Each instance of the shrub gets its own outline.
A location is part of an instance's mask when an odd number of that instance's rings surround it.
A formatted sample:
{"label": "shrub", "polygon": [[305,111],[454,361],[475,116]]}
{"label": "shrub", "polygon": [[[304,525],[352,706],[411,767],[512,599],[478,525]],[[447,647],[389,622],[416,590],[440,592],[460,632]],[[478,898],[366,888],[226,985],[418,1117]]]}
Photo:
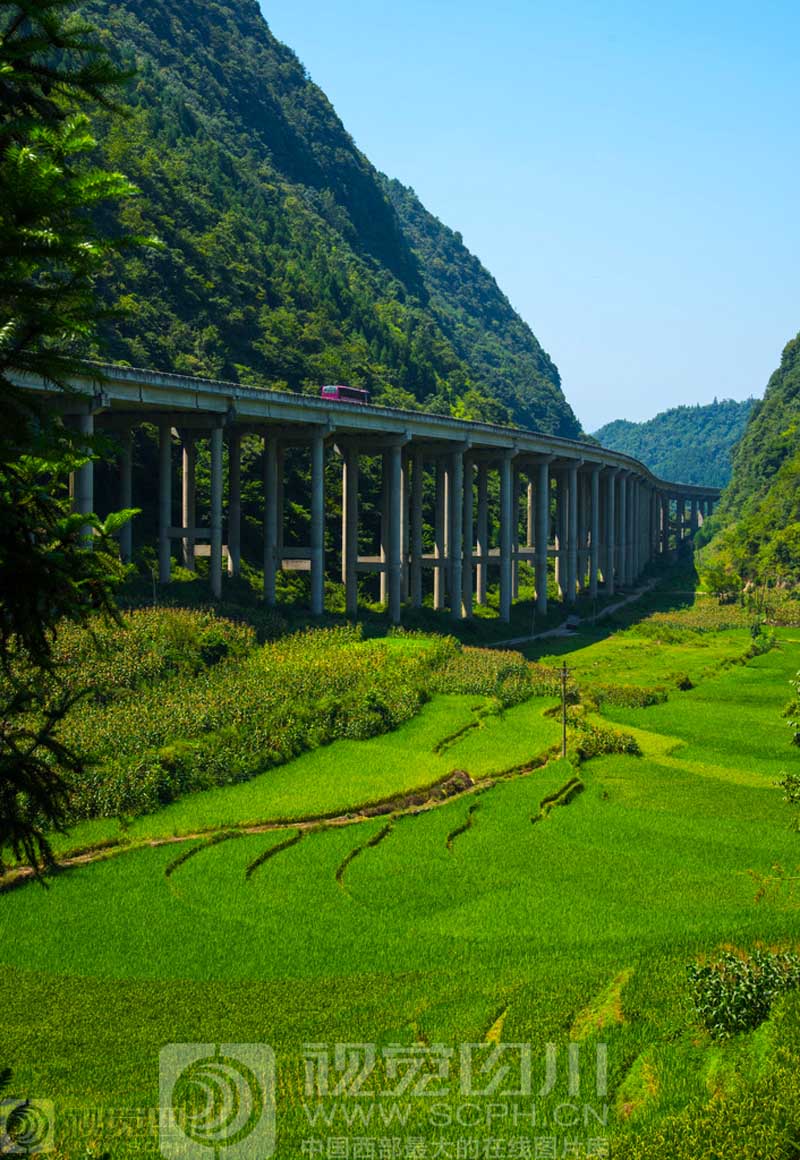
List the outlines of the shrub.
{"label": "shrub", "polygon": [[668,699],[668,691],[662,686],[645,687],[630,685],[600,684],[593,684],[590,689],[590,695],[601,705],[605,703],[630,708],[643,708],[662,703]]}
{"label": "shrub", "polygon": [[614,754],[641,755],[641,750],[637,741],[632,735],[607,725],[589,719],[581,705],[568,709],[568,725],[571,731],[569,742],[569,755],[575,764],[588,760],[594,757]]}
{"label": "shrub", "polygon": [[792,952],[757,948],[751,952],[734,949],[723,950],[715,960],[691,964],[688,969],[691,995],[697,1015],[714,1037],[723,1038],[757,1027],[765,1020],[775,999],[782,993],[800,986],[800,956]]}

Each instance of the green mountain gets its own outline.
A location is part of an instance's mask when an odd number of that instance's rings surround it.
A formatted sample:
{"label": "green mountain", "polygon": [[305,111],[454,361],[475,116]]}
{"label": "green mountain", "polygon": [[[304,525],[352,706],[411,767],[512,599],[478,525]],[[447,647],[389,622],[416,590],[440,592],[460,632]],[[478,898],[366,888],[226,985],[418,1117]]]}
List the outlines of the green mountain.
{"label": "green mountain", "polygon": [[707,527],[705,538],[711,541],[700,553],[700,567],[710,584],[721,591],[734,589],[747,582],[800,583],[800,338],[798,334],[784,349],[780,365],[770,379],[763,399],[755,404],[745,431],[735,450],[732,477],[713,519]]}
{"label": "green mountain", "polygon": [[217,376],[254,384],[315,393],[323,382],[344,381],[371,389],[375,398],[393,404],[526,425],[572,437],[581,429],[561,390],[558,371],[482,265],[408,190],[380,175],[356,147],[324,94],[312,83],[293,52],[273,38],[255,0],[88,0],[82,11],[99,29],[114,58],[137,72],[124,97],[129,118],[97,117],[100,158],[136,181],[142,196],[126,212],[126,226],[160,236],[163,248],[110,273],[104,293],[127,308],[126,316],[107,328],[107,351],[113,359],[180,372]]}
{"label": "green mountain", "polygon": [[665,411],[642,423],[619,420],[607,424],[593,434],[604,446],[635,456],[662,478],[698,485],[724,487],[731,478],[731,453],[744,430],[754,405],[753,398],[740,402],[729,400],[717,401],[705,406],[682,406]]}

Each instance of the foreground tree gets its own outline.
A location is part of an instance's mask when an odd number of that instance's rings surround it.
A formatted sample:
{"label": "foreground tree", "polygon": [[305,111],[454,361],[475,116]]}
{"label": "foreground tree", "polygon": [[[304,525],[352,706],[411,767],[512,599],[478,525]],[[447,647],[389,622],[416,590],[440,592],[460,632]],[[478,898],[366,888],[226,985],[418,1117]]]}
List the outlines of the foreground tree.
{"label": "foreground tree", "polygon": [[114,90],[125,78],[114,67],[90,27],[72,13],[72,0],[0,0],[0,859],[9,852],[36,865],[51,858],[46,831],[63,825],[68,792],[67,775],[80,766],[80,757],[59,743],[56,727],[71,703],[59,690],[51,645],[61,619],[84,622],[97,608],[114,615],[113,593],[122,573],[111,536],[132,513],[117,513],[105,522],[72,512],[68,492],[69,475],[95,453],[92,445],[53,419],[32,392],[20,389],[21,377],[32,375],[53,389],[68,394],[70,375],[87,369],[78,359],[88,350],[104,312],[95,298],[94,281],[113,259],[141,239],[103,236],[96,224],[97,211],[136,192],[123,175],[98,171],[86,158],[94,144],[84,108],[96,102],[110,108]]}

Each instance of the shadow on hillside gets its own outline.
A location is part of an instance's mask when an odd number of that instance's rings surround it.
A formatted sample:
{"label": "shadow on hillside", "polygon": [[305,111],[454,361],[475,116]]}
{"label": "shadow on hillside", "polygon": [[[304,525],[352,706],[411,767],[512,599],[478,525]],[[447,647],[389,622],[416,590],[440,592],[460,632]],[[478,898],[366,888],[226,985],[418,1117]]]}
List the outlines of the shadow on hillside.
{"label": "shadow on hillside", "polygon": [[[643,619],[654,612],[678,611],[693,604],[698,578],[691,560],[667,567],[652,567],[645,579],[656,580],[657,587],[647,595],[594,622],[594,618],[626,597],[624,590],[609,598],[601,590],[596,602],[584,596],[571,609],[552,599],[546,617],[537,614],[532,590],[522,590],[525,597],[514,604],[510,623],[501,622],[497,613],[498,597],[496,589],[490,592],[488,608],[476,607],[473,620],[455,622],[448,611],[434,611],[429,605],[420,609],[404,608],[402,620],[404,630],[453,635],[467,645],[488,646],[512,639],[529,637],[563,625],[568,616],[577,615],[583,623],[566,637],[552,637],[520,647],[531,660],[542,655],[564,655]],[[342,586],[328,582],[326,586],[326,613],[317,619],[308,615],[308,577],[292,575],[282,577],[277,608],[267,608],[260,595],[260,575],[248,570],[239,578],[224,577],[222,601],[212,601],[205,567],[196,575],[177,567],[171,584],[159,586],[151,574],[133,576],[121,590],[119,602],[123,609],[158,606],[212,608],[221,615],[250,622],[262,641],[307,628],[348,624],[343,606],[344,598]],[[358,621],[366,637],[381,638],[392,630],[385,607],[367,603],[359,607]]]}
{"label": "shadow on hillside", "polygon": [[656,581],[656,587],[649,593],[600,619],[595,623],[586,620],[567,635],[547,638],[530,644],[520,649],[528,659],[535,660],[543,656],[554,657],[568,656],[572,652],[603,640],[620,631],[644,620],[653,613],[676,613],[691,607],[694,603],[699,581],[693,562],[689,561],[667,567],[651,569],[646,578]]}

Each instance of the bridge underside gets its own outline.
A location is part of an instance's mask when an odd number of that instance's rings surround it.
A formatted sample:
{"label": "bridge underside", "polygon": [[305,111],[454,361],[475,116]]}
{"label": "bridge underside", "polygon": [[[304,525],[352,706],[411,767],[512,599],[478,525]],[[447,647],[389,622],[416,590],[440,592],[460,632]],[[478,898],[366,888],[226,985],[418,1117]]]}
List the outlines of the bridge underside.
{"label": "bridge underside", "polygon": [[[381,597],[394,623],[400,623],[403,606],[420,607],[431,587],[435,609],[449,608],[455,620],[472,616],[474,605],[486,604],[490,579],[499,580],[499,616],[508,621],[519,586],[520,563],[528,563],[534,572],[537,611],[547,612],[549,562],[553,559],[560,598],[572,605],[583,590],[592,596],[632,585],[651,560],[675,550],[713,510],[717,489],[683,486],[659,480],[636,460],[596,446],[537,433],[384,408],[368,407],[119,368],[104,368],[101,391],[89,381],[76,383],[76,394],[47,395],[53,407],[88,436],[99,429],[113,433],[120,445],[118,506],[136,506],[132,437],[138,424],[155,424],[159,432],[159,580],[169,584],[173,547],[178,544],[183,565],[192,570],[199,555],[208,556],[211,594],[221,596],[223,567],[235,576],[241,568],[241,439],[246,433],[263,440],[263,557],[265,601],[274,605],[278,569],[309,571],[311,613],[323,612],[325,569],[325,465],[334,455],[341,464],[341,532],[338,546],[348,614],[357,615],[359,575],[378,573]],[[284,460],[287,447],[307,447],[310,459],[310,534],[308,545],[288,548],[284,542]],[[362,456],[380,456],[382,485],[379,553],[359,555],[359,469]],[[210,443],[210,524],[197,527],[196,452],[201,439]],[[71,490],[76,509],[87,514],[94,509],[94,470],[91,462],[75,473]],[[433,551],[423,543],[423,497],[433,491]],[[490,545],[490,495],[499,492],[498,543]],[[180,521],[174,520],[174,456],[180,455]],[[123,559],[133,554],[130,524],[119,536]],[[227,455],[228,503],[223,507],[223,471]]]}

